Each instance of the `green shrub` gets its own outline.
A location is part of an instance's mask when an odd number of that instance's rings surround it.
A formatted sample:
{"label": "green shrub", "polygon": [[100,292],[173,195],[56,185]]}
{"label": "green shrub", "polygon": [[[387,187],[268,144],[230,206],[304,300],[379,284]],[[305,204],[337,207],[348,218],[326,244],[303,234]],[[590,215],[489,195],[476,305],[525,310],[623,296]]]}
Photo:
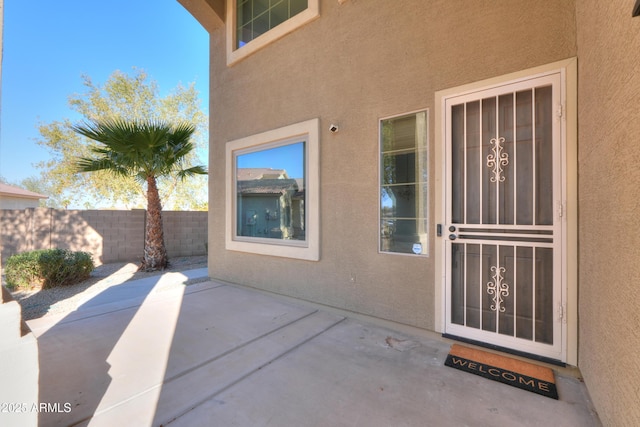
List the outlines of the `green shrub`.
{"label": "green shrub", "polygon": [[13,288],[27,288],[40,287],[44,289],[78,283],[88,278],[95,267],[91,254],[84,252],[77,252],[61,249],[49,249],[26,252],[14,255],[7,259],[5,267],[5,276],[8,287]]}

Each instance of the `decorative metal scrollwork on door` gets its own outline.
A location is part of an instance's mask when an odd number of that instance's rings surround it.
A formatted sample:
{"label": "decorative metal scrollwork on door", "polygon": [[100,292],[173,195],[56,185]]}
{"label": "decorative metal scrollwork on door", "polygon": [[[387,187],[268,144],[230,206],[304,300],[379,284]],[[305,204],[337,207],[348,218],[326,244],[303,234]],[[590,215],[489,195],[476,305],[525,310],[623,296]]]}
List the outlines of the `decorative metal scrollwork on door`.
{"label": "decorative metal scrollwork on door", "polygon": [[498,311],[502,313],[505,312],[505,308],[502,304],[504,301],[503,297],[509,296],[509,285],[503,282],[503,274],[505,271],[504,267],[491,266],[491,271],[495,274],[492,276],[493,282],[487,282],[487,293],[494,296],[492,299],[494,303],[490,307],[492,311]]}
{"label": "decorative metal scrollwork on door", "polygon": [[491,182],[504,182],[505,178],[503,174],[503,167],[509,164],[508,154],[503,152],[503,145],[505,141],[504,136],[499,138],[492,138],[490,141],[492,148],[493,154],[487,155],[487,167],[491,168],[493,176],[490,178]]}

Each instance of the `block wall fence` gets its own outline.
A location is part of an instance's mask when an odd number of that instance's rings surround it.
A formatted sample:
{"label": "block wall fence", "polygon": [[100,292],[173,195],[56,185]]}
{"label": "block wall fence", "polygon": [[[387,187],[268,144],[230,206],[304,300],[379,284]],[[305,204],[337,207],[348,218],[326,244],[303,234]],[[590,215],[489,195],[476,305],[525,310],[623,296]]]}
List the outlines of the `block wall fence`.
{"label": "block wall fence", "polygon": [[[29,208],[18,210],[0,210],[0,259],[3,263],[9,257],[14,254],[31,250],[57,248],[88,252],[92,254],[96,265],[120,261],[135,262],[140,261],[143,255],[146,210],[66,210],[47,208]],[[163,211],[163,218],[165,243],[169,257],[205,255],[207,251],[207,211]]]}

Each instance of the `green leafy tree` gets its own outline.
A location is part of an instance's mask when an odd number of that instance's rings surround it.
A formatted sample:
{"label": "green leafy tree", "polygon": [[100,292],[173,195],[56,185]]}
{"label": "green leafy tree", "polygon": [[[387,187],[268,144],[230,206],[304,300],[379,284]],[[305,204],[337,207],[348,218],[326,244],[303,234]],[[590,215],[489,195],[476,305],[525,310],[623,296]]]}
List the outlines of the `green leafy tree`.
{"label": "green leafy tree", "polygon": [[[132,122],[146,120],[151,117],[170,123],[187,122],[194,124],[194,131],[191,140],[195,148],[187,156],[186,161],[193,164],[206,164],[207,148],[207,114],[201,110],[198,94],[193,83],[186,87],[179,85],[164,97],[160,96],[158,85],[143,70],[135,69],[130,75],[117,71],[113,72],[103,85],[94,83],[90,77],[83,76],[84,93],[70,95],[68,103],[75,115],[88,122],[120,119]],[[112,208],[143,208],[147,202],[146,187],[139,185],[132,177],[123,175],[115,176],[105,171],[88,174],[79,174],[76,165],[77,158],[91,156],[90,140],[73,130],[73,120],[67,119],[39,125],[40,138],[37,142],[49,150],[51,159],[37,165],[42,172],[40,177],[33,180],[47,183],[47,193],[50,197],[49,203],[55,207]],[[174,176],[158,177],[158,189],[166,209],[207,210],[207,176],[197,176],[181,184]]]}
{"label": "green leafy tree", "polygon": [[141,270],[151,270],[164,269],[168,263],[163,232],[161,199],[158,191],[157,180],[163,177],[172,176],[183,181],[187,177],[208,174],[204,166],[187,167],[187,157],[195,148],[190,139],[195,129],[191,123],[181,123],[173,125],[157,120],[139,120],[109,119],[101,121],[87,122],[81,125],[72,126],[75,132],[98,143],[88,148],[93,156],[80,158],[76,164],[79,172],[106,172],[118,177],[132,177],[141,184],[146,185],[147,203],[147,222],[145,232],[145,247]]}

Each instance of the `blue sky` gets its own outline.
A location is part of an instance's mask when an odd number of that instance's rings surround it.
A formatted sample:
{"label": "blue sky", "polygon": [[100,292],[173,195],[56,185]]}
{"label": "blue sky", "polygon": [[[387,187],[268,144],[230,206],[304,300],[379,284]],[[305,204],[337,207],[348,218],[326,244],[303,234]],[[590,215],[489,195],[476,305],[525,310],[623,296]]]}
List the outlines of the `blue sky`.
{"label": "blue sky", "polygon": [[48,158],[48,152],[34,141],[39,137],[37,125],[67,118],[75,121],[80,118],[67,107],[68,95],[85,92],[81,78],[83,74],[90,76],[94,83],[102,85],[113,71],[118,70],[131,75],[134,67],[142,69],[157,83],[163,97],[180,83],[186,85],[194,81],[199,92],[203,110],[208,112],[208,34],[177,0],[120,0],[98,1],[88,0],[4,0],[4,21],[0,131],[0,175],[11,182],[18,182],[27,177],[40,175],[32,165]]}
{"label": "blue sky", "polygon": [[237,168],[261,168],[282,169],[286,170],[288,178],[304,178],[304,142],[289,144],[266,150],[262,150],[237,156]]}

